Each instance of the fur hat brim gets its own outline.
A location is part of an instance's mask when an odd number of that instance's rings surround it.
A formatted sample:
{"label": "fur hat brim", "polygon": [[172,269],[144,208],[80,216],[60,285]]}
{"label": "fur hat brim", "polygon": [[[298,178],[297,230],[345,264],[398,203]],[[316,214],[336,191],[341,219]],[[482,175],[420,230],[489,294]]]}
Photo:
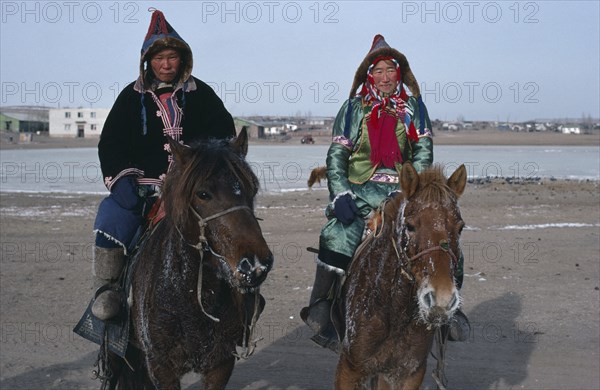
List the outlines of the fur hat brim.
{"label": "fur hat brim", "polygon": [[358,88],[367,80],[367,72],[370,65],[379,57],[392,57],[398,62],[400,69],[402,83],[407,86],[413,96],[417,97],[420,96],[420,89],[417,81],[404,54],[390,47],[381,47],[369,52],[358,68],[355,74],[353,84],[350,93],[350,98],[354,97]]}
{"label": "fur hat brim", "polygon": [[146,80],[146,73],[150,68],[150,66],[145,64],[150,61],[153,56],[166,49],[173,49],[178,51],[181,57],[181,66],[179,78],[181,81],[185,81],[191,76],[193,65],[193,57],[191,49],[185,41],[172,37],[163,37],[158,39],[157,39],[150,45],[146,51],[141,54],[140,63],[140,77],[142,78],[145,89],[149,87],[150,80]]}

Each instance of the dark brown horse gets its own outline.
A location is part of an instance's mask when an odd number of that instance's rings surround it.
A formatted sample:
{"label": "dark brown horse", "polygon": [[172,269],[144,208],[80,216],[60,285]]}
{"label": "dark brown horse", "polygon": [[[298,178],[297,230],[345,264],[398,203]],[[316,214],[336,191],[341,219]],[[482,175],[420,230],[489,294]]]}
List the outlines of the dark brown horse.
{"label": "dark brown horse", "polygon": [[229,380],[237,356],[251,353],[253,346],[252,329],[264,304],[258,290],[273,265],[273,257],[263,237],[253,210],[253,202],[258,189],[258,181],[245,160],[247,149],[247,134],[244,129],[232,142],[218,140],[206,141],[187,147],[172,141],[170,147],[175,161],[165,180],[162,198],[166,215],[138,250],[134,264],[129,303],[131,310],[132,338],[126,363],[115,355],[111,355],[113,375],[110,387],[139,388],[179,389],[181,376],[191,371],[202,373],[204,389],[223,389]]}
{"label": "dark brown horse", "polygon": [[375,230],[358,249],[342,289],[341,308],[346,321],[342,324],[343,338],[335,385],[336,389],[353,389],[361,385],[372,385],[376,388],[418,389],[425,375],[427,358],[432,345],[435,329],[449,322],[461,300],[453,278],[459,255],[458,239],[464,225],[457,203],[458,197],[463,193],[466,183],[466,169],[462,165],[447,180],[439,166],[418,174],[410,163],[404,163],[400,178],[402,192],[385,203],[376,217]]}

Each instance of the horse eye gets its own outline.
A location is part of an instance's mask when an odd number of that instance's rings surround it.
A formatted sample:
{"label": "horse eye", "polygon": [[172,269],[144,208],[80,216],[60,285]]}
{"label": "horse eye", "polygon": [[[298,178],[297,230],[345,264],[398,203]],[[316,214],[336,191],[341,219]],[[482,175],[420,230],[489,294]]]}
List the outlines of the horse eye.
{"label": "horse eye", "polygon": [[414,232],[415,230],[415,226],[409,223],[406,223],[406,230],[410,232]]}
{"label": "horse eye", "polygon": [[213,197],[207,192],[205,191],[198,191],[196,194],[198,198],[202,199],[203,200],[209,200]]}

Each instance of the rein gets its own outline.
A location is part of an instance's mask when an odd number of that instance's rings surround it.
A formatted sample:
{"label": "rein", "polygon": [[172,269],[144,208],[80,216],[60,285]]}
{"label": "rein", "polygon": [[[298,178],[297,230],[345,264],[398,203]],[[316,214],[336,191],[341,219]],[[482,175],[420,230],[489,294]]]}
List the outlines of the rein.
{"label": "rein", "polygon": [[[175,226],[184,243],[198,250],[200,255],[200,262],[197,285],[197,300],[201,309],[202,313],[215,322],[220,322],[220,319],[210,314],[204,309],[201,298],[203,278],[203,261],[205,252],[209,252],[221,261],[226,258],[215,252],[209,245],[205,232],[208,222],[238,210],[247,210],[253,215],[252,209],[247,206],[235,206],[214,214],[208,217],[202,217],[190,204],[189,209],[197,220],[200,231],[197,244],[191,244],[187,242],[179,229]],[[243,341],[242,350],[240,353],[234,352],[234,356],[245,359],[252,355],[256,347],[257,340],[252,340],[250,346],[248,346],[248,340],[252,339],[257,324],[260,301],[260,288],[255,288],[254,310],[250,325],[248,327],[248,318],[245,319]],[[247,334],[247,328],[249,328],[249,334]]]}

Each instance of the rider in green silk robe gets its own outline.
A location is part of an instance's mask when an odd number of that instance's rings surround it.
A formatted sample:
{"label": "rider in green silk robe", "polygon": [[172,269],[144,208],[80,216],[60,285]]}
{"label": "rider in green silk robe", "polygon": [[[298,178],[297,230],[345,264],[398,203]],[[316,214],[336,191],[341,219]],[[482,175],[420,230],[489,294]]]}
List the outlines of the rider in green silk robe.
{"label": "rider in green silk robe", "polygon": [[[337,275],[344,275],[357,248],[363,239],[366,221],[370,215],[392,192],[400,190],[399,177],[403,162],[410,161],[419,173],[433,163],[433,146],[430,120],[425,106],[422,100],[418,83],[405,56],[389,46],[381,35],[377,35],[368,54],[357,69],[349,98],[342,106],[334,122],[332,142],[327,154],[326,164],[330,202],[326,209],[327,222],[321,230],[315,280],[308,307],[302,308],[301,317],[316,334],[312,338],[317,344],[334,350],[338,348],[337,336],[330,320],[332,292]],[[462,255],[457,280],[459,287],[462,279]]]}

